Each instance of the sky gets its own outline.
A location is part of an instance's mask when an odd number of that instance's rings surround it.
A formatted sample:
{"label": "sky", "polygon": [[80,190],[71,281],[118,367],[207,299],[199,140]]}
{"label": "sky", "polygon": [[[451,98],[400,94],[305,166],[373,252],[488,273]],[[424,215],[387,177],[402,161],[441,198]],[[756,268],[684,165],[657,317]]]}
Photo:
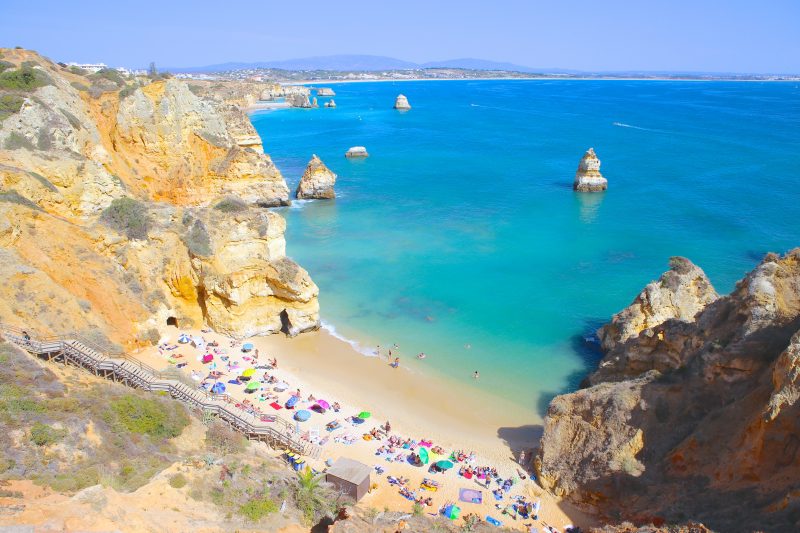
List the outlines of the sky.
{"label": "sky", "polygon": [[163,67],[193,67],[229,62],[252,62],[337,54],[372,54],[419,62],[469,57],[510,62],[531,67],[576,69],[586,71],[674,71],[764,73],[800,73],[800,0],[410,0],[354,0],[324,1],[258,0],[213,1],[91,0],[70,1],[0,0],[0,46],[31,48],[57,61],[102,62],[110,65],[144,68],[152,61]]}

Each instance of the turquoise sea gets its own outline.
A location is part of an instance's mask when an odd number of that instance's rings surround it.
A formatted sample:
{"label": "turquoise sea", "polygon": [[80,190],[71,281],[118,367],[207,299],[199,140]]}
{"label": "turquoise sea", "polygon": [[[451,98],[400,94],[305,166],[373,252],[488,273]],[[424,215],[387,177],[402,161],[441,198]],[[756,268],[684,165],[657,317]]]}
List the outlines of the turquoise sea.
{"label": "turquoise sea", "polygon": [[[293,189],[313,152],[339,175],[336,201],[299,202],[286,210],[288,253],[309,271],[319,287],[322,319],[343,336],[360,343],[366,352],[398,342],[403,364],[413,371],[440,373],[515,402],[540,415],[553,394],[575,389],[600,356],[586,339],[614,313],[628,305],[642,287],[665,271],[670,255],[687,256],[704,269],[720,292],[726,292],[769,251],[785,251],[800,244],[800,83],[629,81],[539,81],[463,81],[333,84],[337,109],[292,109],[255,113],[252,118],[265,146]],[[595,147],[610,187],[606,193],[580,194],[570,190],[578,162],[587,148]],[[371,156],[365,160],[347,160],[343,153],[353,145],[365,145]],[[405,114],[391,109],[397,93],[407,94],[413,109]],[[423,350],[429,357],[420,362],[413,357]]]}

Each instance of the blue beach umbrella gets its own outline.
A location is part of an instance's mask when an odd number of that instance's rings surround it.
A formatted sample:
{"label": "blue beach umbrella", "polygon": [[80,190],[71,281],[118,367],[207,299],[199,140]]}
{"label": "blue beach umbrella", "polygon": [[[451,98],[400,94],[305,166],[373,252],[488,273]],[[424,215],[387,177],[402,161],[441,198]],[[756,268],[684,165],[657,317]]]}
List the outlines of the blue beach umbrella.
{"label": "blue beach umbrella", "polygon": [[306,421],[311,417],[311,413],[307,410],[300,410],[295,413],[294,417],[296,421],[302,422]]}

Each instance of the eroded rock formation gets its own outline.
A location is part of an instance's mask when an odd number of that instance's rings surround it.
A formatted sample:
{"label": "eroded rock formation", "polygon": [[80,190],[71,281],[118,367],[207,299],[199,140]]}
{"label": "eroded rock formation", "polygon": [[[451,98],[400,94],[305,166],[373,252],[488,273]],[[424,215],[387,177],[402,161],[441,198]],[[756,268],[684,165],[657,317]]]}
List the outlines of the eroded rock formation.
{"label": "eroded rock formation", "polygon": [[296,197],[299,199],[330,199],[335,198],[334,186],[336,181],[337,175],[328,169],[319,157],[315,153],[309,162],[296,190]]}
{"label": "eroded rock formation", "polygon": [[721,531],[793,531],[800,527],[800,408],[798,385],[800,367],[800,247],[781,257],[771,253],[726,296],[717,298],[704,274],[687,260],[673,261],[671,270],[601,331],[609,351],[591,380],[592,387],[556,397],[550,405],[536,465],[541,483],[548,489],[610,517],[646,522],[654,517],[676,522],[691,516]]}
{"label": "eroded rock formation", "polygon": [[401,94],[396,97],[394,109],[403,111],[410,110],[411,108],[406,96]]}
{"label": "eroded rock formation", "polygon": [[110,85],[106,78],[75,73],[27,50],[3,50],[3,59],[17,66],[32,64],[44,82],[22,94],[20,109],[0,121],[0,295],[0,316],[44,333],[93,330],[118,343],[131,344],[153,339],[150,330],[173,316],[185,327],[207,323],[237,337],[285,330],[292,333],[318,327],[316,288],[306,272],[284,255],[284,223],[279,215],[260,208],[288,204],[290,190],[262,147],[261,140],[241,108],[259,92],[255,85],[221,83],[190,86],[178,80],[121,79]]}
{"label": "eroded rock formation", "polygon": [[575,191],[584,192],[596,192],[606,190],[608,185],[606,180],[600,172],[600,167],[601,163],[595,153],[593,148],[590,148],[584,155],[581,160],[575,176],[573,187]]}

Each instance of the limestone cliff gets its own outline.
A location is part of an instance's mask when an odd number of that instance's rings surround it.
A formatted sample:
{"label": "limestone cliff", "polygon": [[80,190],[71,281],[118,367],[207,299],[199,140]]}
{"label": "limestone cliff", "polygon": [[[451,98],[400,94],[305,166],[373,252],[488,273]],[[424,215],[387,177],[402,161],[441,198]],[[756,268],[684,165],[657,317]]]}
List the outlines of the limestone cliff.
{"label": "limestone cliff", "polygon": [[608,185],[607,181],[600,172],[600,167],[601,163],[595,153],[593,148],[590,148],[584,155],[581,160],[575,176],[573,187],[575,191],[584,192],[597,192],[606,190]]}
{"label": "limestone cliff", "polygon": [[[264,152],[260,138],[240,106],[257,88],[217,83],[202,90],[175,79],[122,78],[116,71],[91,75],[72,70],[25,50],[2,50],[3,59],[35,81],[9,93],[21,102],[19,109],[0,117],[0,285],[4,297],[0,303],[0,318],[47,332],[89,330],[121,344],[152,341],[152,328],[172,317],[187,326],[208,323],[238,337],[284,330],[293,333],[318,327],[317,289],[306,272],[285,256],[284,223],[280,215],[261,209],[289,203],[289,192],[284,179]],[[240,258],[230,250],[241,250]]]}
{"label": "limestone cliff", "polygon": [[[656,343],[663,341],[668,321],[692,322],[695,315],[719,297],[703,271],[686,258],[674,257],[670,259],[670,269],[659,280],[649,283],[630,305],[612,318],[611,322],[598,331],[598,336],[607,355],[602,365],[591,379],[598,382],[611,380],[612,374],[621,379],[630,375],[638,375],[650,369],[664,370],[675,368],[681,363],[674,352],[650,350],[652,344],[644,341],[649,339]],[[662,360],[655,356],[669,356]]]}
{"label": "limestone cliff", "polygon": [[296,190],[296,197],[299,199],[330,199],[335,198],[334,186],[337,178],[337,175],[328,169],[328,168],[315,153],[309,162]]}
{"label": "limestone cliff", "polygon": [[[781,257],[771,253],[726,296],[717,298],[703,273],[686,260],[679,261],[662,279],[666,287],[650,288],[600,333],[614,339],[589,388],[554,398],[549,408],[536,465],[541,483],[556,493],[593,508],[610,518],[646,522],[654,517],[676,522],[690,517],[722,531],[795,531],[800,525],[800,403],[797,383],[800,369],[800,247]],[[657,304],[660,308],[646,309],[643,302]]]}

